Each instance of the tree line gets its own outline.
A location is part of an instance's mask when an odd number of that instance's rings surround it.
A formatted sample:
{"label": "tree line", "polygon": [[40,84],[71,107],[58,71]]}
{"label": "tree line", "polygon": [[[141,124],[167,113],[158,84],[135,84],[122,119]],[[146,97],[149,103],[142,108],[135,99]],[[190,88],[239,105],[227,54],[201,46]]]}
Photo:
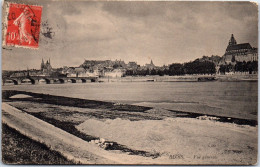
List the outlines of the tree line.
{"label": "tree line", "polygon": [[247,62],[243,61],[244,62],[236,62],[236,64],[234,65],[230,64],[226,65],[220,65],[220,70],[219,68],[220,73],[223,73],[224,74],[228,72],[235,72],[233,71],[240,72],[249,72],[250,74],[254,71],[258,71],[258,61],[251,61]]}
{"label": "tree line", "polygon": [[215,64],[213,62],[205,61],[199,61],[197,58],[196,60],[191,62],[180,64],[182,63],[174,63],[170,65],[168,69],[144,69],[128,70],[126,71],[126,75],[129,76],[133,76],[137,75],[137,76],[156,75],[161,75],[159,76],[168,75],[173,76],[177,75],[194,74],[215,74],[216,72]]}
{"label": "tree line", "polygon": [[[193,74],[215,74],[216,72],[216,66],[213,62],[207,61],[200,61],[199,59],[195,59],[197,60],[191,62],[185,63],[174,63],[169,66],[169,68],[165,69],[145,69],[127,70],[125,75],[128,76],[140,76],[153,75],[157,75],[161,76],[166,75],[175,76],[188,74],[192,75]],[[250,74],[254,71],[258,71],[258,61],[251,61],[247,62],[243,61],[245,62],[236,62],[236,64],[235,65],[229,64],[224,65],[220,65],[219,72],[223,74],[230,72],[249,72]]]}

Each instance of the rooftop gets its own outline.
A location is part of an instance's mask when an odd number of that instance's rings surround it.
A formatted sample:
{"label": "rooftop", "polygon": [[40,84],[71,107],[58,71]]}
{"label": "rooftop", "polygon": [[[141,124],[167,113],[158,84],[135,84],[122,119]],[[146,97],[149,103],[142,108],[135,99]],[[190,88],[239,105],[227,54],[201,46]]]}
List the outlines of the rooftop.
{"label": "rooftop", "polygon": [[243,43],[241,44],[229,45],[226,50],[227,51],[237,50],[244,49],[252,49],[251,45],[248,43]]}

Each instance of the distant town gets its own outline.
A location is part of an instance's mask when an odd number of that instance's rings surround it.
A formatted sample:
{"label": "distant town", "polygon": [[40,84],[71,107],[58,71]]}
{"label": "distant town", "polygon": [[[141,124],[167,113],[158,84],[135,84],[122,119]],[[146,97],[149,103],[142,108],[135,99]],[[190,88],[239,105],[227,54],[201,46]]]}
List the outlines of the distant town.
{"label": "distant town", "polygon": [[36,76],[61,77],[115,77],[136,76],[159,75],[159,76],[168,75],[172,76],[177,75],[209,74],[229,75],[236,74],[257,74],[258,68],[258,49],[252,46],[248,43],[243,43],[237,44],[234,35],[232,34],[227,47],[225,51],[223,56],[214,55],[210,56],[204,56],[193,61],[188,62],[184,63],[173,63],[168,65],[160,66],[156,66],[152,60],[148,63],[143,66],[140,65],[136,62],[130,62],[126,63],[122,60],[85,60],[82,64],[77,67],[68,67],[66,66],[58,68],[52,68],[51,61],[50,59],[46,61],[42,59],[40,64],[39,60],[39,69],[30,69],[19,71],[7,71],[3,70],[2,77],[5,78],[11,77]]}

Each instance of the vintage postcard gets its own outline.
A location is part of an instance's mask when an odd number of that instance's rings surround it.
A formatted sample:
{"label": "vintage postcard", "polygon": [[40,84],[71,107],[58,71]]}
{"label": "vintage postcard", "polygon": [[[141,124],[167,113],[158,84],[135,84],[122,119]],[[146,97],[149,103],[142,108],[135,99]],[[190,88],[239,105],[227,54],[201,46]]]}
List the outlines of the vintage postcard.
{"label": "vintage postcard", "polygon": [[5,0],[2,5],[2,163],[7,164],[33,164],[70,165],[90,164],[95,165],[255,165],[258,160],[258,7],[257,2],[241,1],[202,2],[188,1],[111,1],[63,0]]}

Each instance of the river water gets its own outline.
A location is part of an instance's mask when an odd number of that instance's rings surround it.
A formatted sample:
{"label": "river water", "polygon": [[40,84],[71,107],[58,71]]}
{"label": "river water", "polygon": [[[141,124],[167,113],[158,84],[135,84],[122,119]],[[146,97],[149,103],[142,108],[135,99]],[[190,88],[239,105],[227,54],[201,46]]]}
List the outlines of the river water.
{"label": "river water", "polygon": [[28,91],[32,92],[63,96],[80,98],[113,102],[149,106],[166,109],[190,112],[210,114],[220,116],[226,116],[238,118],[243,118],[257,120],[258,92],[258,82],[109,82],[103,83],[83,83],[51,84],[23,85],[11,85],[3,86],[2,89],[11,89]]}

